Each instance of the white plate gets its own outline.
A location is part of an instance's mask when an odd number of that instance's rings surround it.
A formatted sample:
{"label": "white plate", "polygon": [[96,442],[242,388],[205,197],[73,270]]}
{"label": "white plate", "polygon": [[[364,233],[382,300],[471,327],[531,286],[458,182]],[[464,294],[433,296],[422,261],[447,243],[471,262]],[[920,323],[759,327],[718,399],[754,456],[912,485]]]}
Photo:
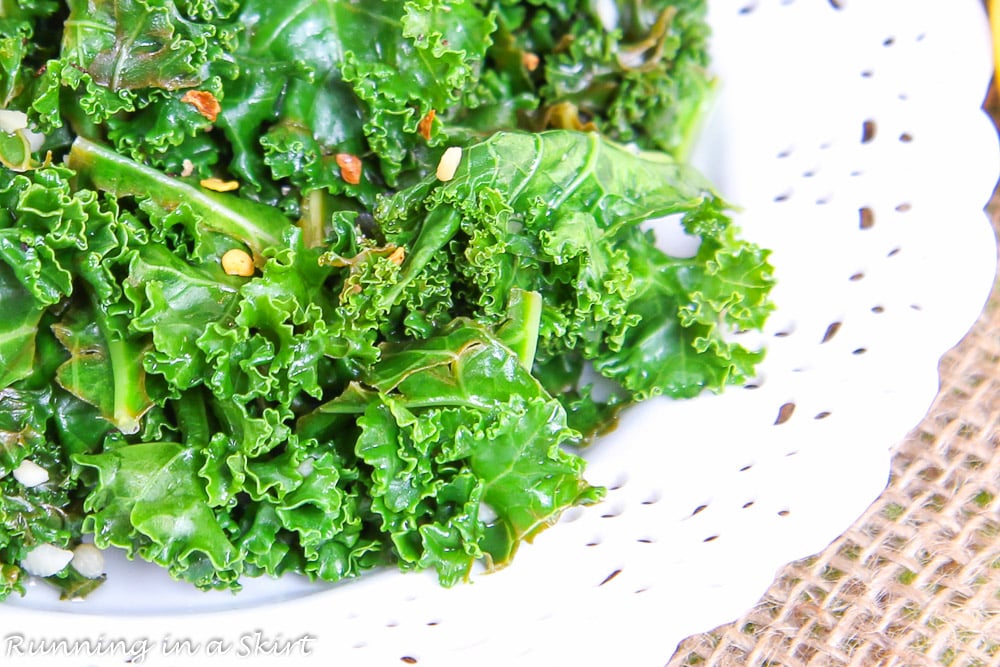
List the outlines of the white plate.
{"label": "white plate", "polygon": [[633,667],[665,664],[680,639],[729,621],[755,602],[785,562],[817,552],[849,526],[887,482],[891,446],[920,420],[937,391],[937,360],[973,323],[987,297],[996,265],[994,237],[982,210],[999,173],[996,134],[979,108],[991,74],[988,27],[978,0],[913,0],[716,0],[711,6],[716,68],[722,84],[717,107],[708,121],[696,161],[742,209],[736,217],[748,237],[774,250],[777,310],[760,341],[769,347],[757,386],[686,402],[654,401],[630,410],[619,429],[589,450],[588,479],[611,487],[606,503],[574,512],[519,553],[512,567],[445,591],[432,576],[387,571],[327,591],[298,581],[251,582],[243,595],[196,593],[147,568],[116,564],[109,583],[84,604],[60,604],[41,586],[0,606],[0,654],[4,665],[117,665],[134,652],[132,665],[381,665],[618,664],[624,655]]}

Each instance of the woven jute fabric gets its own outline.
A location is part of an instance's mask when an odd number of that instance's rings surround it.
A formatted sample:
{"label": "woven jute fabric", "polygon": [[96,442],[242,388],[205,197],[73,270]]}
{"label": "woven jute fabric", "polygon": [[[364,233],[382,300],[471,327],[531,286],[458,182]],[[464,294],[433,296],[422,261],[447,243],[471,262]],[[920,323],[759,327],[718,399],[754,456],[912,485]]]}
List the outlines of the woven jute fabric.
{"label": "woven jute fabric", "polygon": [[[682,642],[667,667],[709,666],[728,667],[912,667],[933,666],[976,667],[1000,664],[1000,292],[996,282],[990,300],[971,332],[940,361],[941,389],[923,421],[893,450],[891,478],[887,489],[855,524],[821,553],[786,566],[760,601],[735,622]],[[1000,230],[1000,193],[996,193],[988,208],[996,232]],[[986,109],[995,111],[1000,105],[992,95]]]}

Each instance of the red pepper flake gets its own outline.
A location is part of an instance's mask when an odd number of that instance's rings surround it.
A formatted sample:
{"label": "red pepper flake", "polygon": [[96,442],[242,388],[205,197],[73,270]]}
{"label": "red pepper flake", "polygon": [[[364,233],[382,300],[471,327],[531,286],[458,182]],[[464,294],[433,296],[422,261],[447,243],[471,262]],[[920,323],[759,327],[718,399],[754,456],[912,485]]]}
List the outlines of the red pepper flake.
{"label": "red pepper flake", "polygon": [[405,247],[399,246],[388,257],[389,261],[397,265],[401,265],[405,259],[406,254]]}
{"label": "red pepper flake", "polygon": [[540,64],[540,59],[538,55],[532,52],[524,51],[521,57],[522,64],[528,72],[534,72]]}
{"label": "red pepper flake", "polygon": [[191,104],[197,111],[211,122],[215,122],[219,113],[221,112],[221,106],[218,100],[210,91],[188,90],[181,99],[181,102]]}
{"label": "red pepper flake", "polygon": [[356,185],[360,183],[362,167],[361,161],[357,156],[346,153],[338,153],[335,157],[337,165],[340,167],[341,176],[347,183]]}
{"label": "red pepper flake", "polygon": [[429,140],[431,136],[431,129],[436,116],[436,111],[432,108],[421,120],[418,125],[418,130],[425,140]]}

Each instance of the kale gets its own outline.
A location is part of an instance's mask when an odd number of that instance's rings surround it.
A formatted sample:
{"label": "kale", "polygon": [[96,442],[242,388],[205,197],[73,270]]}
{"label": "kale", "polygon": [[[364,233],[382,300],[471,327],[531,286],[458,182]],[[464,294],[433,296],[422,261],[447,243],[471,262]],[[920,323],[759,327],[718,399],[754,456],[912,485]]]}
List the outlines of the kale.
{"label": "kale", "polygon": [[[741,238],[711,184],[683,161],[710,93],[704,1],[638,2],[389,0],[379,3],[236,0],[0,0],[0,309],[0,598],[24,591],[28,554],[43,544],[67,554],[85,539],[161,565],[198,588],[238,588],[243,577],[294,572],[332,583],[390,563],[404,569],[434,568],[445,586],[463,580],[480,559],[497,568],[569,507],[600,502],[604,490],[587,483],[580,449],[632,403],[654,396],[689,397],[747,379],[763,354],[734,343],[729,333],[763,326],[772,279],[767,251]],[[675,257],[656,246],[656,224],[673,215],[700,244],[692,257]],[[97,586],[67,565],[49,578],[69,595],[83,595]],[[447,147],[463,149],[453,174],[435,171]],[[25,485],[25,468],[43,468],[48,479]],[[230,254],[246,259],[247,272],[227,270]],[[590,370],[611,387],[597,398]]]}

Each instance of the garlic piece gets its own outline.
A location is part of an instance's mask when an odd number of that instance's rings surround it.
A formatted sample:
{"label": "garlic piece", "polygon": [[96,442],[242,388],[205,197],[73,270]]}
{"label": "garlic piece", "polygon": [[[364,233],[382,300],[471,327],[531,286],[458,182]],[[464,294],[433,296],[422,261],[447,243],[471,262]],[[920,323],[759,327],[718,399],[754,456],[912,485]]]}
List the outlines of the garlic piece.
{"label": "garlic piece", "polygon": [[457,146],[453,146],[446,149],[439,162],[436,171],[437,178],[442,181],[449,181],[453,179],[462,157],[462,148]]}
{"label": "garlic piece", "polygon": [[49,480],[49,474],[47,470],[30,460],[25,458],[13,472],[15,479],[24,486],[29,488],[38,486],[45,483]]}
{"label": "garlic piece", "polygon": [[59,548],[50,544],[41,544],[29,551],[21,561],[21,567],[30,574],[41,577],[48,577],[60,572],[72,559],[74,555],[72,551]]}
{"label": "garlic piece", "polygon": [[0,112],[0,130],[9,134],[28,128],[28,120],[27,115],[23,112],[19,111],[2,109]]}
{"label": "garlic piece", "polygon": [[102,551],[92,544],[84,543],[77,546],[73,553],[72,559],[70,563],[75,570],[81,575],[90,579],[95,579],[101,577],[104,573],[105,562]]}
{"label": "garlic piece", "polygon": [[492,507],[486,503],[481,501],[479,506],[478,517],[483,523],[490,524],[498,519],[498,515]]}
{"label": "garlic piece", "polygon": [[24,137],[27,141],[31,152],[38,152],[45,145],[46,136],[29,128],[25,128],[22,133]]}

